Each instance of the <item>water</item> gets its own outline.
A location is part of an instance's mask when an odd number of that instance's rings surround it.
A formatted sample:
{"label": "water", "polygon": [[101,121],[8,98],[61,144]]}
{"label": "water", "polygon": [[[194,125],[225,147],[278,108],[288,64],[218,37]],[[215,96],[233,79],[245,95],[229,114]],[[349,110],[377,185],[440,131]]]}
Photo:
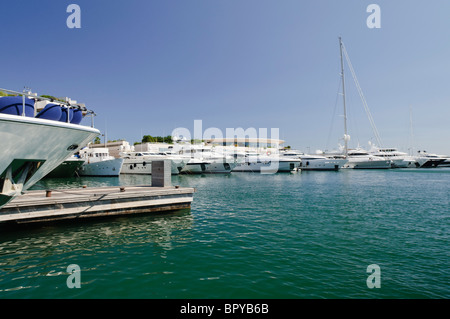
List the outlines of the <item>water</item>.
{"label": "water", "polygon": [[[172,176],[173,184],[197,188],[191,210],[162,214],[108,219],[78,223],[50,225],[10,231],[1,230],[0,239],[0,298],[290,298],[450,298],[449,252],[450,200],[450,168],[369,171],[345,170],[338,172],[304,172],[297,174],[264,175],[253,173],[234,173],[230,175]],[[68,187],[148,184],[151,176],[121,176],[117,178],[79,178],[41,181],[34,189]],[[67,268],[72,263],[81,267],[81,289],[68,289],[66,282],[68,277]],[[379,265],[381,288],[369,289],[366,283],[368,276],[367,267],[372,264]]]}

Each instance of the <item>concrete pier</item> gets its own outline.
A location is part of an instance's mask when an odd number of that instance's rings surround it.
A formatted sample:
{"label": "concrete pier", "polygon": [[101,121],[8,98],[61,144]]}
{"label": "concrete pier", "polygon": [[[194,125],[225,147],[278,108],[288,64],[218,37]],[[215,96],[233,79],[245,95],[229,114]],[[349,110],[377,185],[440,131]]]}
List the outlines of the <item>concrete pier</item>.
{"label": "concrete pier", "polygon": [[16,223],[16,224],[74,219],[83,219],[93,217],[113,216],[146,213],[169,211],[190,208],[195,189],[189,188],[144,186],[118,186],[114,187],[87,188],[75,189],[58,189],[50,191],[30,191],[23,195],[16,198],[0,209],[0,223]]}

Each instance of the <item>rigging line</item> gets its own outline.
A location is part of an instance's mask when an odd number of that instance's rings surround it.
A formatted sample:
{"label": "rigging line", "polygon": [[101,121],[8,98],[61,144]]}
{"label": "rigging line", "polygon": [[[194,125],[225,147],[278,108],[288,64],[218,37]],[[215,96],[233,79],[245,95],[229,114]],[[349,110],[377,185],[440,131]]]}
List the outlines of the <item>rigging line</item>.
{"label": "rigging line", "polygon": [[328,136],[326,146],[326,150],[330,149],[329,148],[330,141],[333,128],[334,121],[336,113],[337,106],[340,93],[340,90],[342,82],[342,78],[340,77],[338,78],[340,78],[336,96],[334,108],[332,119]]}
{"label": "rigging line", "polygon": [[361,99],[365,110],[372,128],[374,134],[377,141],[378,146],[382,148],[382,144],[380,136],[378,131],[375,125],[373,118],[371,114],[365,98],[356,76],[355,72],[350,61],[350,59],[344,45],[342,44],[343,45],[344,53],[347,62],[356,86]]}

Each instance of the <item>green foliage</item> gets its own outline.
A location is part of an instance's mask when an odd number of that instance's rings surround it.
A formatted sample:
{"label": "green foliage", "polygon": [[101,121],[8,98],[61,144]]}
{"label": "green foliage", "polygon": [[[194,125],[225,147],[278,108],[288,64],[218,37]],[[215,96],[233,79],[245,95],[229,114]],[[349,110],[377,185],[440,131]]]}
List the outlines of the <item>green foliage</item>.
{"label": "green foliage", "polygon": [[144,135],[142,139],[142,143],[166,143],[173,144],[172,136],[169,136],[171,135],[165,137],[159,136]]}
{"label": "green foliage", "polygon": [[60,98],[55,97],[50,95],[42,95],[39,97],[42,97],[54,100],[55,101],[59,101],[64,102],[66,101]]}
{"label": "green foliage", "polygon": [[5,92],[1,91],[0,92],[0,97],[3,96],[17,96],[14,94],[9,94]]}

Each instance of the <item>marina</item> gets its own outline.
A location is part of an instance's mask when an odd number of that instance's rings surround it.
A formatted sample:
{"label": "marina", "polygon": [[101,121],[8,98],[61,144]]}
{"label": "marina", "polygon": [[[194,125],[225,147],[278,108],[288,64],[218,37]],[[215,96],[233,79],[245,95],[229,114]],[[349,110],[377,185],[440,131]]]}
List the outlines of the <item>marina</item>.
{"label": "marina", "polygon": [[450,299],[450,155],[449,132],[450,98],[448,87],[450,41],[449,3],[398,0],[366,5],[328,0],[320,2],[224,1],[153,1],[102,3],[90,0],[70,5],[27,1],[4,3],[0,16],[5,33],[0,90],[0,300],[17,299],[151,299],[144,308],[166,318],[201,317],[239,317],[283,318],[299,312],[302,300],[346,299]]}

